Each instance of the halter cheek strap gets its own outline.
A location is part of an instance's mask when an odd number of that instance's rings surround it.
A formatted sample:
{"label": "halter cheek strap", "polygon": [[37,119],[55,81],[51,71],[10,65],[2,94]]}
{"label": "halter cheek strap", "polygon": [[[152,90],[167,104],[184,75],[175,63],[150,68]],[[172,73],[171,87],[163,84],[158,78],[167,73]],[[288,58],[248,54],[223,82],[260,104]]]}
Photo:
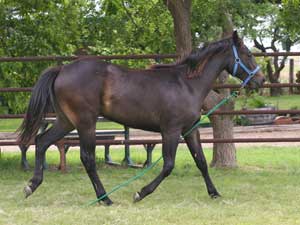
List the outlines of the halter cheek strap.
{"label": "halter cheek strap", "polygon": [[239,65],[248,75],[248,77],[244,80],[242,84],[242,88],[246,86],[246,85],[251,79],[260,69],[260,67],[258,66],[253,70],[251,71],[241,60],[238,55],[237,49],[235,45],[232,46],[235,62],[232,75],[235,76],[236,76],[237,70]]}

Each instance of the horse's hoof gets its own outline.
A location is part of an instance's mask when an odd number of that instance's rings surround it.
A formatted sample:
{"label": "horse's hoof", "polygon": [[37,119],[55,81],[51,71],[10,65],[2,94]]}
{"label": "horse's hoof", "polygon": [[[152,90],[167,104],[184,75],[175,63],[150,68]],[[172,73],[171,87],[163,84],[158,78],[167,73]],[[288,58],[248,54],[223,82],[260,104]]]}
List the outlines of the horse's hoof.
{"label": "horse's hoof", "polygon": [[22,170],[26,172],[30,170],[30,168],[29,164],[21,164],[21,166]]}
{"label": "horse's hoof", "polygon": [[24,191],[25,197],[26,199],[28,197],[33,193],[30,187],[28,186],[26,186],[23,191]]}
{"label": "horse's hoof", "polygon": [[139,193],[137,192],[136,192],[133,197],[133,201],[136,202],[140,201],[142,199]]}
{"label": "horse's hoof", "polygon": [[112,202],[109,198],[107,198],[103,200],[103,203],[107,206],[111,206],[113,204],[113,200]]}
{"label": "horse's hoof", "polygon": [[210,194],[210,196],[212,199],[216,199],[222,196],[217,192],[215,193]]}

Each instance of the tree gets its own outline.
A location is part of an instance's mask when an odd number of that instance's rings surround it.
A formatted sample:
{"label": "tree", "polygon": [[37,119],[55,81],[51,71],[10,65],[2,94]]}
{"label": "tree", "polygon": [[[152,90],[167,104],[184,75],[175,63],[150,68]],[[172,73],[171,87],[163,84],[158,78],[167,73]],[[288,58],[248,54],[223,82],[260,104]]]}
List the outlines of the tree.
{"label": "tree", "polygon": [[[68,1],[57,0],[55,1],[23,1],[9,0],[0,2],[0,56],[9,56],[13,57],[22,56],[55,55],[69,55],[73,53],[77,47],[81,45],[81,25],[83,22],[83,14],[82,7],[85,8],[85,1],[80,0]],[[1,63],[0,72],[0,87],[28,87],[33,86],[42,70],[48,67],[52,63],[44,62],[27,63]],[[29,97],[28,93],[5,93],[4,96],[9,106],[11,112],[16,113],[24,112],[27,105],[25,99]]]}
{"label": "tree", "polygon": [[[278,52],[280,48],[288,52],[291,50],[291,47],[300,41],[299,28],[299,24],[295,21],[299,21],[300,8],[299,1],[292,1],[287,0],[283,1],[241,1],[243,6],[240,8],[240,12],[244,11],[249,16],[241,17],[235,16],[236,22],[239,26],[244,28],[243,30],[246,35],[252,39],[256,48],[263,52],[271,51],[274,52]],[[287,58],[286,56],[281,58],[276,56],[266,60],[266,75],[271,83],[280,83],[280,73],[284,68]],[[279,88],[271,88],[269,93],[273,96],[280,95],[281,91]],[[247,25],[243,27],[243,24],[249,24]]]}
{"label": "tree", "polygon": [[172,16],[174,25],[174,34],[176,42],[176,52],[182,57],[183,57],[189,54],[192,50],[192,46],[191,25],[190,19],[191,15],[191,11],[192,1],[190,0],[182,0],[178,1],[174,0],[164,0],[164,1],[170,12]]}
{"label": "tree", "polygon": [[[228,167],[232,168],[237,166],[236,153],[236,148],[234,143],[223,143],[219,144],[213,143],[213,156],[211,164],[212,167]],[[231,139],[234,137],[233,132],[234,124],[232,115],[220,115],[216,116],[210,116],[212,122],[213,130],[213,134],[214,138],[219,139]],[[221,6],[219,11],[222,19],[220,25],[222,28],[222,38],[226,37],[232,34],[233,30],[233,25],[231,15],[227,11],[227,10]],[[211,93],[206,100],[208,108],[212,108],[211,103],[215,104],[218,102],[220,102],[221,96],[224,97],[230,95],[230,90],[226,89],[219,90],[220,95],[216,95],[216,91]],[[224,84],[228,79],[229,75],[226,71],[222,71],[220,75],[218,80],[220,84]],[[226,104],[221,107],[220,110],[225,110],[229,111],[234,110],[234,100],[231,100]]]}
{"label": "tree", "polygon": [[[153,1],[143,0],[136,1],[132,0],[105,0],[99,9],[91,9],[87,24],[88,24],[89,34],[93,34],[87,42],[91,53],[96,54],[135,54],[158,53],[175,52],[174,41],[172,37],[172,30],[170,24],[172,24],[172,18],[165,9],[162,1],[152,0]],[[139,64],[136,61],[132,62],[127,61],[123,62],[117,61],[128,66],[141,67],[150,62]]]}
{"label": "tree", "polygon": [[[267,28],[261,29],[257,29],[256,34],[253,38],[254,43],[256,48],[263,52],[267,52],[268,49],[274,52],[279,52],[279,46],[281,45],[282,49],[288,52],[290,52],[292,46],[300,40],[299,36],[292,39],[287,31],[285,24],[285,20],[284,17],[280,16],[281,13],[278,7],[273,5],[274,4],[269,4],[269,6],[272,10],[272,13],[265,15],[263,15],[263,19],[269,24]],[[283,69],[287,60],[287,56],[282,57],[281,60],[278,56],[274,56],[273,59],[268,58],[266,66],[267,77],[271,83],[280,83],[280,73]],[[281,88],[271,88],[270,91],[271,96],[277,96],[281,94]],[[265,38],[270,38],[271,40],[267,45]]]}

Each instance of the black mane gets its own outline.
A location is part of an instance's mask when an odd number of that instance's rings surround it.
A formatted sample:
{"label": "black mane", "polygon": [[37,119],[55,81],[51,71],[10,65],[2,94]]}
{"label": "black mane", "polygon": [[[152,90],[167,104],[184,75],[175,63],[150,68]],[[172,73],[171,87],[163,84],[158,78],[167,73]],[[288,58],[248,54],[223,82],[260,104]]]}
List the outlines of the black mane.
{"label": "black mane", "polygon": [[231,43],[232,45],[232,38],[226,38],[219,41],[209,43],[202,47],[194,50],[189,55],[178,62],[175,64],[180,65],[185,64],[189,66],[192,70],[193,69],[200,63],[207,58],[208,58],[217,53],[219,53],[225,50]]}
{"label": "black mane", "polygon": [[187,65],[188,67],[189,72],[188,77],[190,73],[194,73],[194,72],[199,69],[196,68],[201,68],[201,65],[206,63],[212,56],[216,54],[224,51],[229,46],[232,44],[232,38],[230,37],[231,38],[226,38],[218,41],[209,43],[202,47],[194,50],[187,56],[181,59],[174,63],[166,64],[159,64],[153,65],[149,68],[152,69],[170,69],[176,67],[180,65]]}

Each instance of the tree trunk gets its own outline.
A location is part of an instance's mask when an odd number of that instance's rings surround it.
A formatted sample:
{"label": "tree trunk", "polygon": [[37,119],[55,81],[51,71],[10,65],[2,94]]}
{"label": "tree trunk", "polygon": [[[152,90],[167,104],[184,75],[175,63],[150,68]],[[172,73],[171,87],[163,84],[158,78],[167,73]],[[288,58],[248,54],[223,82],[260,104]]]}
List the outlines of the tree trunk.
{"label": "tree trunk", "polygon": [[[235,143],[213,143],[213,157],[212,161],[210,165],[212,167],[220,167],[233,168],[237,166],[236,153]],[[232,139],[234,135],[233,134],[233,126],[234,128],[233,119],[232,115],[214,115],[209,117],[212,123],[213,133],[213,137],[217,139]],[[212,90],[205,100],[203,109],[204,107],[205,111],[210,109],[223,99],[224,97],[229,95],[231,91],[223,89],[222,94],[218,94]],[[220,106],[220,110],[226,110],[230,111],[234,109],[234,101],[231,100],[221,107]],[[229,76],[224,70],[221,75],[223,82]]]}
{"label": "tree trunk", "polygon": [[[280,71],[277,70],[273,71],[272,66],[268,64],[272,63],[270,61],[270,59],[267,64],[267,70],[268,76],[270,83],[274,84],[275,83],[280,83],[279,80],[280,75]],[[271,87],[270,90],[270,95],[273,96],[280,96],[282,94],[282,90],[281,88],[277,88]],[[271,69],[268,68],[271,67]]]}
{"label": "tree trunk", "polygon": [[[213,158],[210,167],[223,167],[232,168],[237,166],[236,153],[235,143],[213,143]],[[212,116],[210,118],[212,124],[213,132],[213,137],[221,139],[229,139],[233,138],[233,130],[234,124],[232,115],[218,115]],[[211,91],[207,98],[205,99],[204,108],[209,109],[218,103],[222,99],[226,96],[230,95],[230,89],[219,89],[219,95],[215,92]],[[229,14],[221,8],[223,14],[222,27],[223,30],[222,35],[223,38],[232,34],[233,30],[233,24],[231,19],[231,15]],[[227,72],[223,71],[220,75],[218,80],[220,84],[224,84],[229,76]],[[220,110],[234,110],[234,101],[230,101],[221,107]]]}
{"label": "tree trunk", "polygon": [[[268,78],[271,84],[272,83],[280,83],[279,81],[280,71],[276,71],[275,69],[275,73],[272,67],[272,63],[270,58],[267,62],[267,65],[266,69]],[[270,87],[270,95],[273,96],[279,96],[282,92],[281,88],[276,88],[272,87],[271,89]],[[276,62],[277,64],[279,63],[277,62]]]}
{"label": "tree trunk", "polygon": [[[282,93],[282,89],[281,88],[271,87],[270,90],[270,95],[274,97],[275,96],[280,96]],[[270,82],[273,84],[279,83],[281,82],[277,81],[275,82]]]}
{"label": "tree trunk", "polygon": [[176,43],[176,52],[182,57],[189,55],[192,49],[191,22],[190,24],[191,4],[191,0],[164,0],[164,1],[170,12],[173,18],[174,28],[174,32]]}

